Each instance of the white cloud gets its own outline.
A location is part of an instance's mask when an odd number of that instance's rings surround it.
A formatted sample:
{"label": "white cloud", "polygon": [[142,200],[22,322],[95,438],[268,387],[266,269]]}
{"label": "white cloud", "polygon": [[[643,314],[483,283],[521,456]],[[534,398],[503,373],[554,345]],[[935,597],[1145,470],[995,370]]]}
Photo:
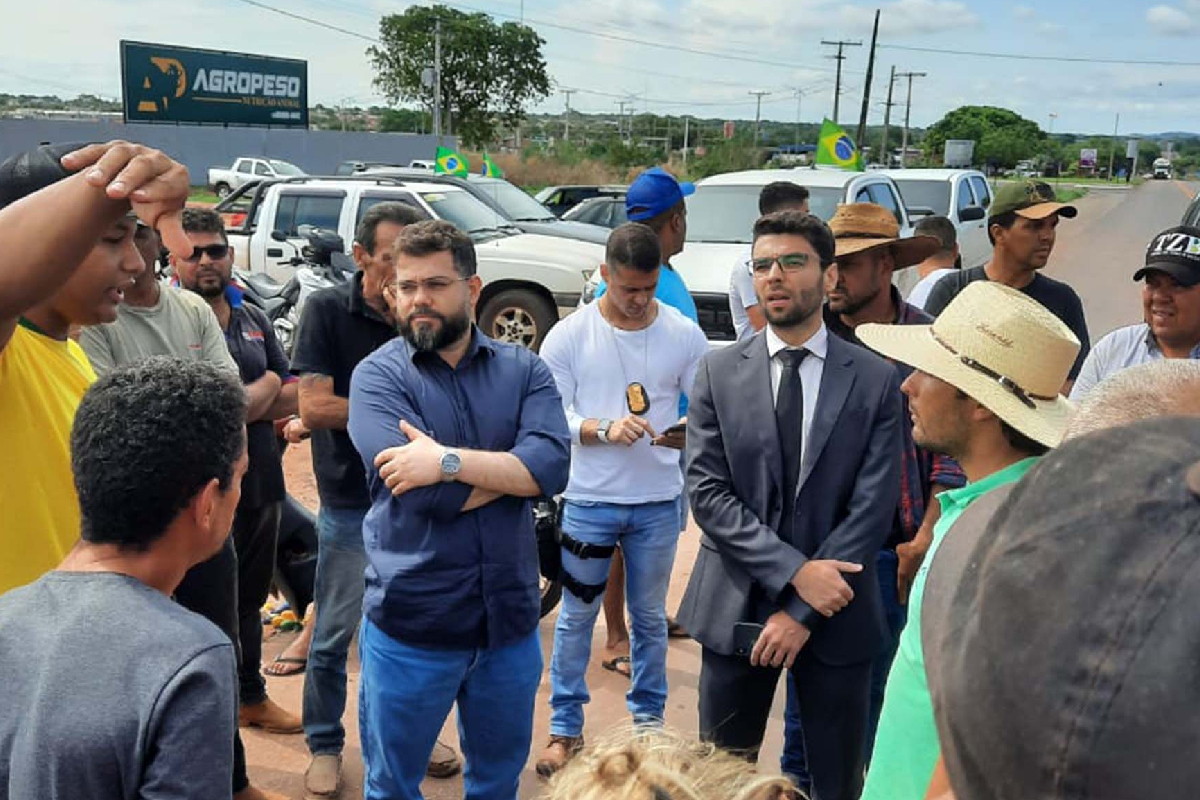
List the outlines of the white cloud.
{"label": "white cloud", "polygon": [[[1192,17],[1186,12],[1178,7],[1165,5],[1158,5],[1146,10],[1146,21],[1156,32],[1162,35],[1180,36],[1189,34],[1195,29],[1195,23]],[[1194,2],[1189,2],[1189,7],[1195,7]]]}
{"label": "white cloud", "polygon": [[[1017,5],[1019,6],[1014,6],[1012,10],[1015,17],[1026,20],[1033,19],[1036,15],[1035,9],[1029,6],[1023,5]],[[1195,1],[1200,2],[1200,0]]]}
{"label": "white cloud", "polygon": [[[879,6],[881,35],[900,36],[921,33],[934,33],[973,27],[979,23],[979,19],[965,3],[954,0],[896,0],[892,3]],[[847,27],[870,32],[874,17],[874,8],[867,6],[842,6],[839,12],[840,22]]]}
{"label": "white cloud", "polygon": [[1067,29],[1065,25],[1059,23],[1048,21],[1041,21],[1036,25],[1035,30],[1039,35],[1048,36],[1057,36],[1065,33]]}

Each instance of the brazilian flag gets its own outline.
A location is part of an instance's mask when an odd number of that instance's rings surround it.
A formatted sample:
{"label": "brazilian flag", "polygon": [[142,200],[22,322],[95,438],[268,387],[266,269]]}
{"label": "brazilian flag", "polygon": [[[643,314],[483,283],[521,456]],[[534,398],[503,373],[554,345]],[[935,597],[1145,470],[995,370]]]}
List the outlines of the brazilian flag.
{"label": "brazilian flag", "polygon": [[468,163],[457,151],[444,147],[438,147],[435,162],[435,173],[466,176],[470,173]]}
{"label": "brazilian flag", "polygon": [[825,119],[819,135],[815,161],[816,165],[829,165],[851,170],[862,170],[862,159],[861,154],[854,142],[842,129],[829,119]]}
{"label": "brazilian flag", "polygon": [[483,164],[481,174],[486,177],[497,178],[503,178],[503,171],[490,157],[486,151],[483,153]]}

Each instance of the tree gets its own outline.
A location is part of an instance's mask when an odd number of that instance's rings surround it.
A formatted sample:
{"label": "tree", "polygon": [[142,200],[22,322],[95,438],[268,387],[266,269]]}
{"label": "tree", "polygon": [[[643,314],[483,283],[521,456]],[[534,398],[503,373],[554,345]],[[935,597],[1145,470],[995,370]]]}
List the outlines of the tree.
{"label": "tree", "polygon": [[493,139],[499,123],[512,127],[525,117],[524,106],[550,95],[550,80],[541,50],[544,41],[530,28],[516,23],[495,24],[485,13],[468,14],[443,6],[412,6],[403,13],[384,16],[380,23],[381,45],[367,48],[377,73],[374,83],[392,103],[419,101],[432,110],[434,106],[434,88],[424,86],[421,73],[435,63],[435,30],[441,22],[441,96],[444,129],[458,135],[467,145],[482,146]]}
{"label": "tree", "polygon": [[965,106],[952,111],[926,131],[924,145],[927,158],[940,160],[945,140],[950,139],[965,139],[976,141],[975,161],[1005,168],[1013,167],[1019,161],[1046,151],[1045,136],[1036,123],[1022,117],[1011,110],[989,106]]}
{"label": "tree", "polygon": [[398,109],[384,109],[380,115],[379,131],[384,132],[423,133],[430,130],[429,114],[423,111],[406,108]]}

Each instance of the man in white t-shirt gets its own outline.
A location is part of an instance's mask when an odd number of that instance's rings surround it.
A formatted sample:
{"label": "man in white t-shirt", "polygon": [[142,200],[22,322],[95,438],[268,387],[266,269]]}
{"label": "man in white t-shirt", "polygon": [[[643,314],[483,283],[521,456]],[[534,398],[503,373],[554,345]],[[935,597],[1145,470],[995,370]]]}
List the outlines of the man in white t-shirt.
{"label": "man in white t-shirt", "polygon": [[[730,310],[738,341],[748,339],[765,326],[766,319],[758,304],[758,299],[755,293],[750,265],[751,253],[750,247],[738,258],[731,270],[729,293]],[[777,181],[768,184],[761,190],[758,203],[761,216],[788,209],[809,213],[809,189],[789,181]]]}
{"label": "man in white t-shirt", "polygon": [[586,678],[594,625],[601,606],[611,557],[618,542],[624,554],[628,605],[632,632],[632,685],[626,701],[636,724],[662,722],[667,694],[666,664],[667,646],[666,596],[677,544],[682,480],[678,462],[685,435],[677,426],[680,397],[689,391],[708,344],[700,327],[675,309],[654,299],[662,261],[657,235],[645,225],[631,222],[612,231],[601,271],[609,291],[558,324],[548,334],[539,353],[555,377],[571,430],[573,449],[562,523],[562,575],[564,590],[550,667],[552,712],[549,744],[537,762],[538,773],[546,777],[560,769],[583,744],[584,706],[589,700]]}
{"label": "man in white t-shirt", "polygon": [[959,253],[956,228],[950,220],[943,216],[929,216],[921,219],[915,226],[914,235],[926,235],[938,239],[941,245],[939,250],[906,272],[918,274],[919,280],[907,294],[906,301],[915,307],[923,309],[930,293],[935,285],[945,276],[955,271]]}

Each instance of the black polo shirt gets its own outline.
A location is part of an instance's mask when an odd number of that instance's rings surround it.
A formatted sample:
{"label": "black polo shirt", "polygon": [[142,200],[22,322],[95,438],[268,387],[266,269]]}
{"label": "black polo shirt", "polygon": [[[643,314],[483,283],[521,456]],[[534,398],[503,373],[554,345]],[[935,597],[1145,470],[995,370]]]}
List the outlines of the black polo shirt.
{"label": "black polo shirt", "polygon": [[[270,321],[260,309],[242,302],[240,292],[231,286],[227,296],[232,307],[230,321],[225,334],[229,350],[238,367],[243,384],[248,385],[259,379],[269,370],[276,373],[285,381],[290,378],[287,358]],[[242,486],[241,508],[257,508],[270,503],[283,501],[286,493],[281,456],[272,420],[261,420],[247,424],[247,445],[248,467]]]}
{"label": "black polo shirt", "polygon": [[[359,362],[397,335],[395,327],[366,303],[362,293],[362,272],[356,272],[352,280],[342,285],[321,290],[311,296],[305,304],[294,348],[291,369],[296,374],[318,374],[333,378],[335,396],[349,398],[351,375]],[[314,470],[322,506],[367,510],[371,504],[362,460],[345,430],[315,430],[312,434],[312,451]]]}

